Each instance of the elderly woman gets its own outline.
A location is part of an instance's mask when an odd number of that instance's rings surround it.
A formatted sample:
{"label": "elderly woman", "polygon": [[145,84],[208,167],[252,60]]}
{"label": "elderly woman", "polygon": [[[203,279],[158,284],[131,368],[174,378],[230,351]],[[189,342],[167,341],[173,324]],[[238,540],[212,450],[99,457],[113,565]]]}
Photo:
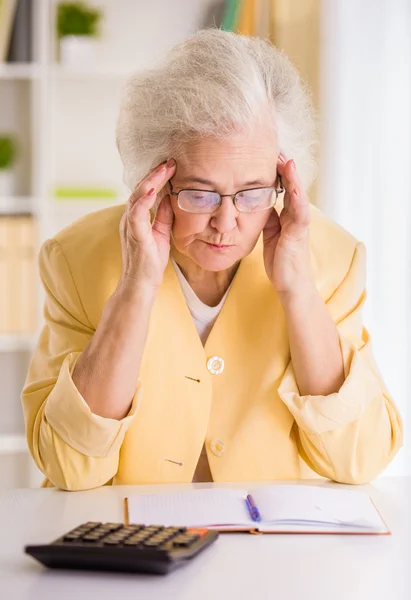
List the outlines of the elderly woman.
{"label": "elderly woman", "polygon": [[131,195],[126,206],[116,206],[84,217],[44,244],[40,254],[40,271],[46,292],[45,325],[30,367],[22,399],[30,449],[49,486],[75,491],[103,485],[208,481],[245,481],[301,478],[300,457],[319,475],[344,483],[358,484],[371,481],[384,469],[402,445],[402,420],[382,381],[372,355],[369,336],[362,323],[366,258],[364,246],[310,204],[306,191],[314,176],[314,121],[309,96],[289,60],[267,42],[217,30],[205,30],[173,48],[162,66],[131,78],[126,87],[117,128],[117,141]]}

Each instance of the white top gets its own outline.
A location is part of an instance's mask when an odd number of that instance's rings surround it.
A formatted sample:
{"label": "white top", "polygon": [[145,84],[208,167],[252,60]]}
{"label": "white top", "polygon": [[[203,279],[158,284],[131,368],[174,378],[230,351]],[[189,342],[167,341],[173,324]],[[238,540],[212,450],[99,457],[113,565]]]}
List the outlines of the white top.
{"label": "white top", "polygon": [[[244,600],[249,599],[314,600],[410,600],[410,589],[411,477],[386,478],[375,480],[374,485],[354,487],[370,494],[393,534],[384,536],[348,535],[272,534],[254,535],[247,533],[221,534],[215,544],[188,564],[167,577],[68,571],[47,571],[22,552],[25,544],[49,543],[69,529],[87,521],[122,522],[124,497],[140,493],[158,493],[203,487],[224,488],[228,486],[250,489],[256,485],[282,482],[239,483],[121,486],[103,486],[97,489],[77,493],[61,492],[51,489],[24,489],[0,491],[0,598],[16,600],[62,600],[92,598],[103,600],[142,598],[176,600],[191,598],[197,600]],[[289,484],[318,485],[325,488],[348,489],[354,486],[339,485],[330,481],[306,480],[302,482],[283,482]]]}
{"label": "white top", "polygon": [[202,302],[195,293],[187,281],[177,263],[171,258],[172,263],[174,267],[189,309],[203,345],[205,344],[209,334],[225,301],[233,282],[230,285],[219,304],[214,307],[210,307]]}

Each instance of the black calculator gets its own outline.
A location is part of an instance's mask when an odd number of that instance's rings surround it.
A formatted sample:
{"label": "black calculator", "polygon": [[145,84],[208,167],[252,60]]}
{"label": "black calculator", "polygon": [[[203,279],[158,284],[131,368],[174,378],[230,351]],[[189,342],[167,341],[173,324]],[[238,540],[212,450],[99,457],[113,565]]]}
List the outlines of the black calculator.
{"label": "black calculator", "polygon": [[150,525],[91,522],[87,522],[70,531],[49,544],[25,546],[25,552],[47,567],[56,568],[165,574],[194,558],[217,539],[218,532],[204,528],[167,527],[159,525]]}

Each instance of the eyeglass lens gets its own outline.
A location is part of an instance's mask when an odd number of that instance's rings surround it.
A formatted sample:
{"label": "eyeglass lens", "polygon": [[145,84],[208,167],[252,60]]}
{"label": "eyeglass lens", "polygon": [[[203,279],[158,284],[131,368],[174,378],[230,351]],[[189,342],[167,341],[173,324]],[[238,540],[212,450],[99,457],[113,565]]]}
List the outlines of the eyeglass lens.
{"label": "eyeglass lens", "polygon": [[[239,211],[244,212],[254,212],[270,208],[275,204],[276,193],[274,188],[270,187],[242,191],[237,193],[235,197],[235,202]],[[220,195],[216,192],[210,191],[182,190],[179,194],[178,201],[181,208],[190,212],[203,213],[209,213],[214,211],[220,204]]]}

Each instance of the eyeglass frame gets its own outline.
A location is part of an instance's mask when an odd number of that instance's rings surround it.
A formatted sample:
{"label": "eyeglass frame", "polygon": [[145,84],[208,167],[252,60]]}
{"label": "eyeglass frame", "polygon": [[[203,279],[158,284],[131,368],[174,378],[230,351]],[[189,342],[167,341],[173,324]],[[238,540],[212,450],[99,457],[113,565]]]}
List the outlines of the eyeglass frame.
{"label": "eyeglass frame", "polygon": [[[185,188],[177,192],[173,191],[171,179],[168,181],[171,195],[176,196],[178,205],[180,209],[191,214],[212,214],[221,207],[223,197],[228,197],[232,198],[234,204],[239,212],[246,214],[249,214],[263,211],[274,207],[277,201],[279,194],[283,193],[285,190],[282,183],[281,176],[277,174],[279,180],[280,188],[279,190],[274,186],[266,186],[258,188],[251,188],[239,190],[233,194],[221,194],[214,190],[209,190],[190,188]],[[220,195],[220,201],[213,211],[204,213],[188,211],[180,206],[179,201],[179,194],[184,191],[201,192],[211,192]],[[236,195],[244,192],[257,190],[259,189],[272,189],[276,192],[276,197],[274,202],[271,206],[261,209],[253,211],[241,211],[236,204]]]}

